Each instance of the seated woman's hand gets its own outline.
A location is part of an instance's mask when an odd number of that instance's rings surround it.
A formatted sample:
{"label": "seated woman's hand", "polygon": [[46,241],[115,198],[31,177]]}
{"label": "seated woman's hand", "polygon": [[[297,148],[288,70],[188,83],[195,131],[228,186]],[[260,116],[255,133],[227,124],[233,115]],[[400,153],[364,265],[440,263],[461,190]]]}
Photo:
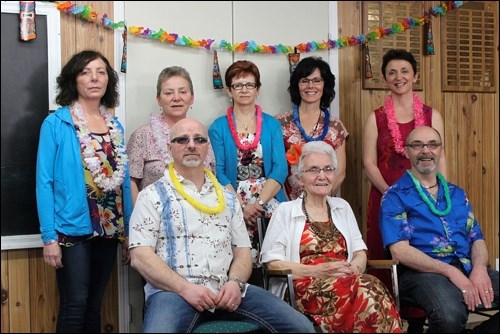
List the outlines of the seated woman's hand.
{"label": "seated woman's hand", "polygon": [[262,217],[263,216],[265,211],[261,206],[256,203],[252,203],[245,205],[244,210],[243,209],[245,223],[250,226],[254,226],[256,223],[257,219]]}
{"label": "seated woman's hand", "polygon": [[319,277],[317,278],[333,276],[337,277],[350,275],[355,273],[350,263],[343,261],[333,261],[314,265],[313,273],[312,277]]}

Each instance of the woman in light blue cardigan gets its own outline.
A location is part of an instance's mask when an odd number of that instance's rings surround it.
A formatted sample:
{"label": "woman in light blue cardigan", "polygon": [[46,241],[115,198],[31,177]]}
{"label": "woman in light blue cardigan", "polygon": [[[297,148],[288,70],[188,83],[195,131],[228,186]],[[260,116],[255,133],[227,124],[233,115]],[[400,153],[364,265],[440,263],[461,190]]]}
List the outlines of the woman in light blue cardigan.
{"label": "woman in light blue cardigan", "polygon": [[288,171],[282,132],[280,123],[272,116],[263,112],[260,106],[255,103],[261,86],[259,69],[251,61],[237,61],[230,66],[226,72],[225,77],[228,95],[234,101],[234,105],[229,107],[225,116],[221,116],[213,122],[209,129],[209,135],[216,159],[216,176],[220,183],[230,190],[236,193],[241,203],[246,225],[252,242],[254,263],[258,263],[256,220],[261,217],[270,218],[273,211],[280,202],[286,201],[283,185],[287,177]]}
{"label": "woman in light blue cardigan", "polygon": [[116,261],[117,247],[121,241],[124,263],[128,263],[128,223],[133,209],[127,160],[125,149],[123,127],[109,109],[114,108],[118,102],[118,76],[102,53],[86,49],[74,55],[63,68],[57,79],[58,91],[56,103],[62,107],[46,117],[41,126],[36,169],[36,195],[44,259],[47,264],[55,268],[60,298],[56,331],[60,333],[86,332],[97,333],[101,331],[100,309],[106,286]]}

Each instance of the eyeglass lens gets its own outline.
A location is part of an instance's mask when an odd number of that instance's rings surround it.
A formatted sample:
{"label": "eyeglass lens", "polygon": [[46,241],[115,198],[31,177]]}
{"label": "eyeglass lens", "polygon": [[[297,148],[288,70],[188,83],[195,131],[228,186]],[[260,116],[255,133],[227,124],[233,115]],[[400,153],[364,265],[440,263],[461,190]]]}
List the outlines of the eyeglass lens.
{"label": "eyeglass lens", "polygon": [[180,137],[172,138],[171,143],[177,143],[183,145],[187,144],[190,142],[191,138],[195,144],[203,144],[208,142],[208,139],[204,137],[199,136],[195,137],[186,137],[184,136]]}
{"label": "eyeglass lens", "polygon": [[250,82],[246,83],[237,83],[230,86],[235,90],[240,90],[244,88],[244,87],[249,90],[252,90],[256,88],[256,83]]}

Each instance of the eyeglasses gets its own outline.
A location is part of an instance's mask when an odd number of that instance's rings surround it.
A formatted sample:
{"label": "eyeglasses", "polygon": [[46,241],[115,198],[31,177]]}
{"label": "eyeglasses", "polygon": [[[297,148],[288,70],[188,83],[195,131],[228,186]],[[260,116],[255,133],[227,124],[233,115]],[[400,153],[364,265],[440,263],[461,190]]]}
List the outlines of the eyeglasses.
{"label": "eyeglasses", "polygon": [[426,144],[416,141],[418,142],[413,142],[405,146],[410,147],[413,149],[417,151],[419,151],[423,150],[424,147],[426,147],[430,150],[434,150],[441,146],[443,144],[439,142],[430,142]]}
{"label": "eyeglasses", "polygon": [[315,78],[311,79],[305,78],[303,78],[299,80],[299,85],[304,86],[306,86],[310,84],[311,83],[315,86],[316,86],[320,85],[323,81],[323,79],[321,78]]}
{"label": "eyeglasses", "polygon": [[252,82],[250,82],[243,84],[244,83],[239,83],[233,84],[231,85],[232,89],[237,90],[242,90],[243,88],[244,87],[249,90],[252,90],[256,88],[257,86],[257,84]]}
{"label": "eyeglasses", "polygon": [[311,168],[303,171],[303,172],[308,173],[315,175],[318,175],[323,171],[325,175],[331,175],[335,172],[335,168],[331,167],[332,166],[328,166],[323,168],[313,167]]}
{"label": "eyeglasses", "polygon": [[199,136],[193,137],[182,136],[180,137],[176,137],[171,140],[171,143],[177,143],[183,145],[185,145],[189,143],[191,139],[192,139],[195,145],[199,145],[204,144],[208,142],[208,139],[204,137]]}

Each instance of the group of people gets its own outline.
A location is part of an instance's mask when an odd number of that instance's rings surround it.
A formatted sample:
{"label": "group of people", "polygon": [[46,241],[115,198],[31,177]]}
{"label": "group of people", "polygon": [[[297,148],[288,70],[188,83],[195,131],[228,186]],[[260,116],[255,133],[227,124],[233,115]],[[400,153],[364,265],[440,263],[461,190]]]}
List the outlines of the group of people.
{"label": "group of people", "polygon": [[[56,269],[60,298],[57,332],[100,332],[100,304],[116,258],[117,244],[121,242],[124,264],[130,263],[145,280],[144,332],[190,332],[209,319],[239,320],[251,323],[268,332],[315,332],[313,324],[323,332],[402,332],[402,323],[393,299],[382,280],[365,273],[367,258],[386,257],[388,252],[402,264],[401,289],[418,297],[429,316],[430,330],[444,331],[464,328],[468,312],[481,303],[487,307],[498,300],[498,272],[487,268],[488,259],[483,235],[463,191],[445,180],[444,129],[441,114],[422,103],[411,87],[417,79],[416,62],[410,52],[391,49],[383,58],[382,73],[391,92],[385,103],[366,120],[363,151],[364,168],[373,186],[370,196],[368,228],[382,236],[365,244],[349,203],[336,196],[345,177],[347,131],[341,121],[331,115],[329,107],[335,96],[335,78],[327,62],[317,57],[305,57],[293,71],[288,88],[293,106],[290,111],[272,117],[255,102],[262,84],[257,66],[248,60],[236,61],[226,70],[225,79],[231,106],[207,128],[187,115],[195,96],[190,74],[182,67],[166,67],[157,80],[157,101],[161,112],[150,115],[150,122],[137,129],[125,146],[123,127],[109,110],[118,104],[117,76],[106,58],[97,51],[82,51],[71,58],[57,79],[59,110],[47,116],[41,128],[37,162],[37,200],[45,262]],[[292,269],[297,310],[283,301],[285,286],[280,280],[271,280],[269,291],[248,282],[255,267],[263,265],[270,269]],[[270,221],[262,246],[258,242],[257,219]],[[449,300],[456,300],[455,310],[449,315]]]}

